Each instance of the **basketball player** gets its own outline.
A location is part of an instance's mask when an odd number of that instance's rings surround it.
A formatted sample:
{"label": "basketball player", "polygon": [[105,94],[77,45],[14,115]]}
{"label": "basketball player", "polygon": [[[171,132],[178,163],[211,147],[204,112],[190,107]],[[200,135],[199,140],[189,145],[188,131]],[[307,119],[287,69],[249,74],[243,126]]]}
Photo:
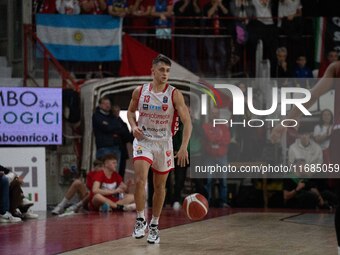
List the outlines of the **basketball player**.
{"label": "basketball player", "polygon": [[[318,98],[325,93],[331,89],[335,89],[334,121],[333,129],[332,131],[330,149],[331,159],[331,163],[336,164],[340,164],[340,159],[339,155],[340,151],[340,82],[333,78],[340,78],[340,61],[331,63],[326,71],[324,75],[312,89],[311,92],[311,100],[303,105],[307,108],[313,105]],[[340,208],[337,208],[335,215],[335,226],[337,238],[338,246],[338,255],[340,255]],[[279,142],[281,135],[285,129],[283,126],[279,125],[274,128],[272,132],[271,137],[273,142]],[[296,119],[296,120],[300,117],[301,113],[295,105],[292,110],[288,113],[287,118],[290,119]],[[338,200],[338,207],[340,204],[340,182],[338,182],[337,192]]]}
{"label": "basketball player", "polygon": [[[135,173],[135,181],[136,185],[135,194],[135,199],[137,215],[136,221],[132,236],[138,239],[144,237],[147,226],[144,210],[145,200],[145,186],[150,166],[154,174],[153,179],[154,193],[153,195],[152,218],[149,224],[147,242],[152,244],[159,243],[160,239],[159,235],[158,224],[165,197],[166,189],[165,190],[168,174],[174,167],[174,156],[178,161],[178,165],[183,167],[189,163],[187,147],[188,145],[192,127],[188,109],[185,104],[183,96],[180,91],[167,83],[170,71],[171,61],[163,55],[159,55],[153,60],[151,70],[153,78],[152,83],[142,85],[136,88],[133,92],[128,111],[128,119],[135,138],[133,144],[133,153]],[[177,112],[184,126],[181,146],[175,157],[173,153],[172,136],[174,131]],[[139,118],[137,123],[135,111],[139,110]]]}

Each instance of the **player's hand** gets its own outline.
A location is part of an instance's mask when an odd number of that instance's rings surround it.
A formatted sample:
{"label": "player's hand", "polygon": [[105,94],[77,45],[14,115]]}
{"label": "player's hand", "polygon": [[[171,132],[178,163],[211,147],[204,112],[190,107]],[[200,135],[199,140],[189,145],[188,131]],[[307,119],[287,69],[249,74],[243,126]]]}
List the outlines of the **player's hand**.
{"label": "player's hand", "polygon": [[281,125],[278,125],[274,127],[271,133],[271,137],[270,138],[272,142],[272,143],[276,143],[280,142],[282,134],[286,131],[286,127],[285,127]]}
{"label": "player's hand", "polygon": [[143,134],[141,129],[137,126],[134,128],[133,129],[133,136],[138,140],[142,140],[143,138]]}
{"label": "player's hand", "polygon": [[185,167],[185,166],[190,163],[189,162],[188,151],[185,149],[180,148],[176,155],[175,154],[174,158],[177,158],[177,165],[182,166],[180,167]]}

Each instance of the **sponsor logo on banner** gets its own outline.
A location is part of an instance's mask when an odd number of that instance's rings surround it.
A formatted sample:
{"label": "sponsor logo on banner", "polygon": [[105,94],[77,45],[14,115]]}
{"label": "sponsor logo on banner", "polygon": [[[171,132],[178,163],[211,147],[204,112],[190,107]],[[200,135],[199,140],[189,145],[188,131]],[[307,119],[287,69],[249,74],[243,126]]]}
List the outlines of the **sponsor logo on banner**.
{"label": "sponsor logo on banner", "polygon": [[62,90],[58,88],[18,88],[0,87],[0,123],[1,127],[0,134],[0,144],[13,145],[25,145],[30,144],[34,145],[41,144],[62,144]]}

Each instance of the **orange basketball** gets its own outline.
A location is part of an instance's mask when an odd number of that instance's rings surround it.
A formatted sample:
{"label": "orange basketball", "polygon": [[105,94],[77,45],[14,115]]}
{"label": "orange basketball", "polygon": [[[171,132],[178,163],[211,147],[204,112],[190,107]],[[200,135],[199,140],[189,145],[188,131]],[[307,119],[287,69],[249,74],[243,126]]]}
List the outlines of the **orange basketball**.
{"label": "orange basketball", "polygon": [[188,195],[184,200],[183,205],[183,209],[189,219],[194,221],[199,220],[200,220],[205,217],[208,211],[209,207],[209,205],[207,199],[202,195],[198,193],[193,193],[195,194]]}

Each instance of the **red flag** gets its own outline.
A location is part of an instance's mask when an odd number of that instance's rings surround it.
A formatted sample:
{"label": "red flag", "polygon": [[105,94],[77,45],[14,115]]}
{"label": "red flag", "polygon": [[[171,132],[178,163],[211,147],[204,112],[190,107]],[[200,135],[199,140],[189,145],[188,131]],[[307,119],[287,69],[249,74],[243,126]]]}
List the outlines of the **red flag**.
{"label": "red flag", "polygon": [[146,46],[138,41],[127,34],[126,33],[123,37],[122,61],[121,64],[119,74],[121,77],[130,76],[144,76],[151,75],[151,67],[152,61],[159,53]]}

